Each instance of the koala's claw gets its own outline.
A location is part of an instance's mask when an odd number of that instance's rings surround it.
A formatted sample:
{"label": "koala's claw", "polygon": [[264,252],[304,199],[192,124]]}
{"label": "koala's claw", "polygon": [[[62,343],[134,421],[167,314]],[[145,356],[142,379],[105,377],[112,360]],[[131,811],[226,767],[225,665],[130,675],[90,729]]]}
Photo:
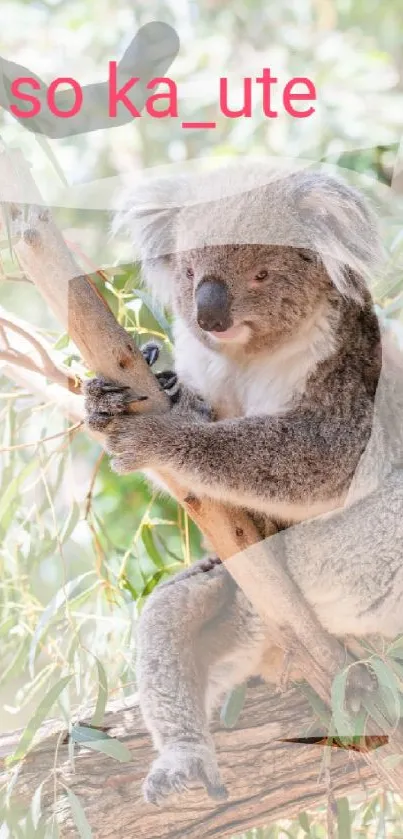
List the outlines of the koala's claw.
{"label": "koala's claw", "polygon": [[108,384],[107,380],[100,379],[90,380],[89,384],[94,386],[88,389],[95,395],[100,396],[105,393],[116,394],[121,394],[122,392],[130,390],[129,386],[119,385],[112,383]]}
{"label": "koala's claw", "polygon": [[143,793],[146,801],[157,806],[168,796],[174,793],[181,794],[196,786],[203,785],[210,797],[219,800],[227,798],[228,794],[226,787],[221,783],[214,753],[213,754],[207,745],[190,745],[184,746],[172,746],[166,749],[154,763],[143,785]]}
{"label": "koala's claw", "polygon": [[[175,372],[170,370],[166,370],[155,374],[162,389],[169,397],[172,404],[175,404],[179,398],[180,390],[178,383],[178,378]],[[141,347],[141,351],[148,365],[151,367],[155,364],[159,357],[160,353],[160,349],[159,345],[151,341]]]}
{"label": "koala's claw", "polygon": [[150,341],[141,347],[141,352],[147,364],[151,367],[155,364],[159,357],[160,353],[160,348],[158,344],[154,342]]}
{"label": "koala's claw", "polygon": [[179,398],[180,394],[180,388],[178,384],[178,378],[175,372],[171,371],[163,371],[156,376],[161,387],[164,391],[169,397],[172,404],[175,404]]}
{"label": "koala's claw", "polygon": [[96,377],[84,383],[85,408],[87,423],[92,430],[103,431],[117,414],[124,413],[132,402],[139,401],[147,397],[137,397],[130,387],[108,380],[102,377]]}
{"label": "koala's claw", "polygon": [[143,786],[143,791],[146,802],[158,806],[162,803],[163,799],[172,793],[176,793],[181,794],[187,790],[187,786],[185,776],[180,772],[175,773],[162,770],[158,770],[149,774]]}

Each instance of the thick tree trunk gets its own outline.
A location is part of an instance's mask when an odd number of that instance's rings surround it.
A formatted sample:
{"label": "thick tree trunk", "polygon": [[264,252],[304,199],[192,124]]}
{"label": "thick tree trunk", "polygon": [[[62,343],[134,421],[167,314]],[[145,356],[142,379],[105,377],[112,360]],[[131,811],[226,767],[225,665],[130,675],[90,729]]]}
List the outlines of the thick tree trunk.
{"label": "thick tree trunk", "polygon": [[[272,824],[281,818],[291,818],[307,808],[326,803],[328,791],[324,769],[325,749],[321,746],[278,743],[278,739],[303,731],[311,717],[309,707],[295,688],[280,697],[263,686],[249,689],[246,705],[236,728],[229,731],[216,726],[215,738],[222,775],[230,791],[230,799],[218,804],[210,800],[204,791],[193,791],[184,796],[170,799],[160,808],[144,804],[141,792],[141,784],[153,756],[151,745],[135,702],[127,709],[118,704],[106,715],[105,725],[111,727],[108,733],[124,742],[133,754],[131,763],[124,764],[89,749],[81,748],[74,772],[69,764],[68,746],[60,742],[60,727],[50,722],[41,732],[42,741],[26,758],[20,772],[14,794],[23,807],[29,804],[36,788],[47,777],[41,798],[50,813],[54,805],[54,787],[53,772],[57,742],[57,777],[75,793],[83,806],[95,839],[137,838],[156,839],[201,839],[235,835],[251,827]],[[332,791],[337,795],[345,795],[358,790],[365,797],[366,788],[380,781],[360,755],[333,748],[330,755]],[[58,783],[57,817],[63,839],[76,839],[77,835],[68,799]],[[12,753],[18,741],[18,733],[0,738],[0,757]]]}

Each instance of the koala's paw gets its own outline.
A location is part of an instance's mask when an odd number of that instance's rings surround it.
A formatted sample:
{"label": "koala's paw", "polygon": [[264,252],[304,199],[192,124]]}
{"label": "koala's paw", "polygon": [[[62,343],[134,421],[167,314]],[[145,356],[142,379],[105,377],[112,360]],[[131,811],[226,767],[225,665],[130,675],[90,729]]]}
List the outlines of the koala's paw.
{"label": "koala's paw", "polygon": [[[210,406],[199,395],[177,382],[174,389],[170,382],[168,387],[172,388],[169,392],[171,404],[174,408],[176,413],[190,417],[197,421],[211,422],[214,418],[213,412]],[[167,372],[165,375],[172,375]]]}
{"label": "koala's paw", "polygon": [[378,680],[376,675],[370,666],[362,662],[359,662],[351,667],[346,684],[345,701],[347,711],[352,714],[357,714],[360,710],[363,700],[367,696],[372,696],[377,693],[379,686]]}
{"label": "koala's paw", "polygon": [[[174,371],[167,370],[155,374],[160,386],[168,396],[172,405],[176,404],[180,397],[180,388],[177,375]],[[157,343],[150,341],[141,347],[141,351],[148,365],[153,366],[159,358],[160,348]]]}
{"label": "koala's paw", "polygon": [[173,371],[167,370],[156,374],[156,377],[161,387],[168,396],[172,405],[176,404],[180,398],[181,390],[176,373]]}
{"label": "koala's paw", "polygon": [[104,431],[115,416],[124,413],[132,402],[141,401],[142,398],[137,397],[130,387],[121,385],[117,383],[102,377],[97,377],[84,382],[84,391],[85,417],[87,425],[93,430],[98,431]]}
{"label": "koala's paw", "polygon": [[156,805],[161,804],[166,797],[174,793],[182,793],[190,788],[202,785],[206,789],[209,796],[215,799],[225,799],[228,795],[227,790],[221,781],[215,755],[209,746],[203,744],[179,743],[165,748],[159,757],[155,760],[143,785],[143,793],[146,801]]}

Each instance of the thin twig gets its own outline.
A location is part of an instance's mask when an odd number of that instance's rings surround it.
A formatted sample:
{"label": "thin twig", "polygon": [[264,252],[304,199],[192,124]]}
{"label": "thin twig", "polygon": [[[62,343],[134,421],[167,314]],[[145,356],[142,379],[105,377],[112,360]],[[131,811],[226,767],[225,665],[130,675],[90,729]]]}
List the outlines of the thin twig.
{"label": "thin twig", "polygon": [[8,329],[20,335],[33,346],[40,356],[43,362],[44,366],[46,366],[50,360],[49,356],[44,347],[35,337],[33,334],[29,333],[17,323],[0,316],[0,325],[6,329]]}
{"label": "thin twig", "polygon": [[76,424],[62,431],[46,437],[41,438],[36,441],[29,442],[6,447],[0,447],[0,454],[8,452],[13,451],[24,449],[28,447],[35,446],[39,446],[40,444],[48,442],[73,433],[84,427],[84,423],[81,421]]}
{"label": "thin twig", "polygon": [[102,450],[98,456],[92,474],[89,488],[87,493],[86,500],[86,504],[84,514],[84,519],[87,520],[90,513],[92,502],[94,488],[96,479],[102,462],[105,456],[105,452]]}
{"label": "thin twig", "polygon": [[[21,321],[17,321],[12,315],[5,317],[3,313],[0,317],[1,334],[4,338],[6,345],[6,349],[0,353],[1,360],[16,364],[43,375],[52,380],[66,387],[70,390],[80,391],[80,385],[78,379],[65,370],[57,366],[50,356],[50,348],[47,348],[45,344],[32,334],[32,328],[30,324],[23,325]],[[38,354],[42,362],[42,366],[40,366],[24,352],[11,346],[6,334],[4,330],[9,330],[23,338],[28,343],[29,343]]]}

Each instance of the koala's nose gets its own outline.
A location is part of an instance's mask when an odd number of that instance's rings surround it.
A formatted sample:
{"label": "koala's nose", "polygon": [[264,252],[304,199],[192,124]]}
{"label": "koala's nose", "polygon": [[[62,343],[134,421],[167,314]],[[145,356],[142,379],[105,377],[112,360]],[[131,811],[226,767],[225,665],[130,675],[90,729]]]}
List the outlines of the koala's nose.
{"label": "koala's nose", "polygon": [[195,297],[197,309],[197,321],[200,327],[206,331],[211,331],[224,332],[232,325],[232,321],[230,311],[230,297],[225,283],[214,278],[203,279],[196,290]]}

